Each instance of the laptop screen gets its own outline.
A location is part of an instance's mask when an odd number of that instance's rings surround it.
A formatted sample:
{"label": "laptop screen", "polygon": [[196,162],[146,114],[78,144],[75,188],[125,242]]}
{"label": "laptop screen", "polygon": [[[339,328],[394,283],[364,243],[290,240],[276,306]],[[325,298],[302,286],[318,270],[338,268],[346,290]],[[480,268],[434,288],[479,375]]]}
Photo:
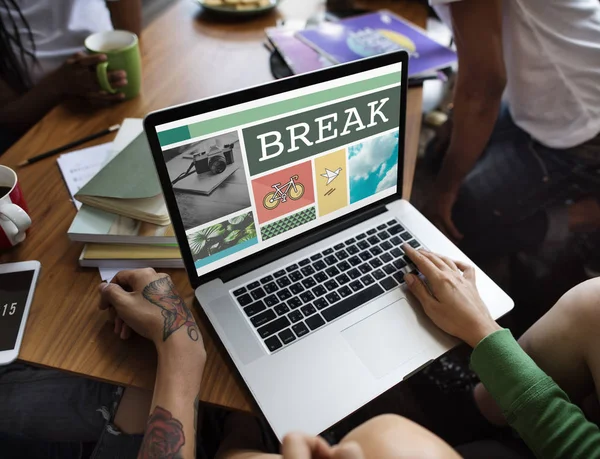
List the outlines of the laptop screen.
{"label": "laptop screen", "polygon": [[374,69],[157,126],[156,130],[198,277],[301,234],[396,193],[398,185],[399,130],[402,63],[397,63]]}

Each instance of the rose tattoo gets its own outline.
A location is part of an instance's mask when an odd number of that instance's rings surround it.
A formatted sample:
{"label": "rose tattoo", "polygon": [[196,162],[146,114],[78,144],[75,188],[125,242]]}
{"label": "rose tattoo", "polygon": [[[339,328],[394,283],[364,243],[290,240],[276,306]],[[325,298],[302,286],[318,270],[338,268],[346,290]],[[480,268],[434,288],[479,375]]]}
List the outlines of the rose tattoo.
{"label": "rose tattoo", "polygon": [[142,444],[138,455],[138,459],[176,459],[180,458],[179,452],[185,443],[185,440],[182,423],[178,420],[172,417],[171,413],[159,406],[156,406],[151,415],[148,421]]}

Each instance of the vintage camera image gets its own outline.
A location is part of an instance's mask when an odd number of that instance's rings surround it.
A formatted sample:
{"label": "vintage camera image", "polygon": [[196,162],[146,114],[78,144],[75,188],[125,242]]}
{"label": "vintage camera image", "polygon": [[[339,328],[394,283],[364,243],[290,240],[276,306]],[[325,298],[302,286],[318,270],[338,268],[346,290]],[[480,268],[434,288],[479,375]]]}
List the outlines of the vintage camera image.
{"label": "vintage camera image", "polygon": [[164,151],[164,155],[167,167],[185,229],[191,229],[222,218],[251,206],[247,181],[243,166],[242,155],[237,131],[233,131]]}

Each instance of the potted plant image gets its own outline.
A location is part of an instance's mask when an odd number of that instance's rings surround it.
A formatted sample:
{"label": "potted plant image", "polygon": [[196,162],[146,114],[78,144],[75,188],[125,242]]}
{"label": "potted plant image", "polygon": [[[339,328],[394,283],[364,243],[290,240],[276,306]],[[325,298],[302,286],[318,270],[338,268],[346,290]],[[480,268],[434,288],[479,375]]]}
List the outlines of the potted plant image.
{"label": "potted plant image", "polygon": [[195,259],[202,259],[208,257],[228,248],[244,243],[257,237],[255,226],[251,211],[247,213],[231,218],[223,222],[215,224],[200,230],[189,237],[190,248],[193,254]]}

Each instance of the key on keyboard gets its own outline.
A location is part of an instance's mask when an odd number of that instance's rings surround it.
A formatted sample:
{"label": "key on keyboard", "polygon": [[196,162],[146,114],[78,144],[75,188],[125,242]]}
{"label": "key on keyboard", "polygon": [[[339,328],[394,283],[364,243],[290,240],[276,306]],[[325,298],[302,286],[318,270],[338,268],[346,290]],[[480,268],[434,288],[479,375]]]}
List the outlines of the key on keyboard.
{"label": "key on keyboard", "polygon": [[369,287],[353,295],[346,298],[342,301],[321,311],[322,315],[326,321],[330,322],[337,318],[375,298],[384,292],[383,288],[377,284],[374,284]]}
{"label": "key on keyboard", "polygon": [[290,323],[287,317],[281,317],[277,319],[258,329],[258,333],[262,338],[266,338],[282,330],[290,325]]}
{"label": "key on keyboard", "polygon": [[301,337],[310,332],[304,323],[300,322],[292,326],[292,329],[298,337]]}
{"label": "key on keyboard", "polygon": [[288,344],[296,339],[296,337],[291,330],[292,329],[287,329],[279,333],[279,337],[283,343],[284,345]]}
{"label": "key on keyboard", "polygon": [[265,310],[267,308],[266,307],[263,301],[259,299],[259,301],[248,306],[244,308],[244,311],[248,317],[251,317]]}
{"label": "key on keyboard", "polygon": [[325,325],[325,321],[323,319],[319,314],[316,314],[306,319],[306,323],[311,330],[315,330],[323,325]]}
{"label": "key on keyboard", "polygon": [[303,278],[302,274],[298,271],[295,271],[291,273],[290,272],[289,277],[292,282],[296,282]]}

